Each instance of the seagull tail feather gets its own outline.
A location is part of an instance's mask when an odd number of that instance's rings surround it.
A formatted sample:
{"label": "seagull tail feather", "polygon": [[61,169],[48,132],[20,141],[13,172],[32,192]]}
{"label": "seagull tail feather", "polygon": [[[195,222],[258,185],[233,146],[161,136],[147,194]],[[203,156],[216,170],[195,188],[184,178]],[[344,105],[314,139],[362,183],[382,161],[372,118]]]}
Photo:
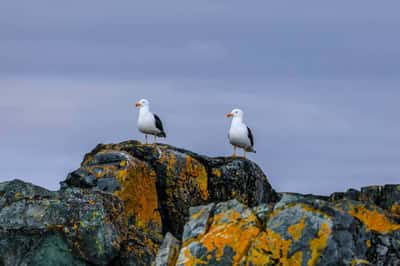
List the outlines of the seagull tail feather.
{"label": "seagull tail feather", "polygon": [[161,133],[157,134],[157,137],[161,137],[166,138],[166,133],[164,132],[159,132]]}
{"label": "seagull tail feather", "polygon": [[247,152],[257,153],[256,152],[256,151],[253,147],[249,147],[244,150]]}

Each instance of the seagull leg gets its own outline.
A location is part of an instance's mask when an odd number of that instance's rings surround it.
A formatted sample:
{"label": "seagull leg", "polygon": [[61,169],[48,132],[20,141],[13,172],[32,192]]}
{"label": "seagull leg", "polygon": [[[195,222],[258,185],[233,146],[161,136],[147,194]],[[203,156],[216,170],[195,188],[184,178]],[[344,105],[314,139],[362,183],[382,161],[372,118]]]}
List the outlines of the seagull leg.
{"label": "seagull leg", "polygon": [[145,135],[145,143],[147,146],[148,142],[148,137],[146,133]]}
{"label": "seagull leg", "polygon": [[154,136],[154,146],[156,146],[156,138],[157,138],[155,134]]}
{"label": "seagull leg", "polygon": [[246,158],[246,151],[247,150],[243,149],[243,156],[245,160]]}
{"label": "seagull leg", "polygon": [[235,159],[236,155],[236,146],[233,145],[233,150],[234,150],[232,158],[233,156]]}

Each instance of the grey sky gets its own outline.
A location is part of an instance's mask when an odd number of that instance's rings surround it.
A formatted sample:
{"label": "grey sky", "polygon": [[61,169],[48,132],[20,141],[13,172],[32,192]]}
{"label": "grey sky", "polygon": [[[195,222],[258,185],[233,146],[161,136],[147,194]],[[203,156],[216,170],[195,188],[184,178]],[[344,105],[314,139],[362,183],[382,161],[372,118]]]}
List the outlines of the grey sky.
{"label": "grey sky", "polygon": [[54,189],[67,173],[78,167],[83,155],[97,144],[142,138],[135,127],[137,113],[133,103],[144,96],[152,101],[152,108],[163,119],[168,135],[167,143],[214,156],[226,155],[231,153],[226,137],[229,121],[223,116],[235,106],[245,110],[245,119],[255,134],[257,154],[250,157],[262,167],[277,190],[327,194],[332,192],[371,184],[400,183],[400,145],[399,104],[400,66],[399,3],[395,1],[336,1],[331,3],[315,1],[269,3],[257,0],[250,5],[240,1],[170,1],[162,3],[136,3],[132,1],[76,1],[65,3],[50,1],[3,1],[0,6],[0,181],[19,178]]}

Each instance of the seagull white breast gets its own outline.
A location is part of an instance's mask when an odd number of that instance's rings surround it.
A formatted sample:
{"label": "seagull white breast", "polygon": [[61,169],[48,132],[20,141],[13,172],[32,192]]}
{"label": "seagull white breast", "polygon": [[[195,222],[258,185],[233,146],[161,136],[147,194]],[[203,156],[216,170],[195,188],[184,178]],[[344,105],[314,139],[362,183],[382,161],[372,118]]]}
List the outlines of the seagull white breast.
{"label": "seagull white breast", "polygon": [[238,121],[236,121],[233,118],[232,123],[228,135],[230,143],[233,145],[244,148],[248,148],[252,146],[251,141],[249,138],[248,133],[248,129],[246,125],[242,122]]}
{"label": "seagull white breast", "polygon": [[139,113],[138,122],[138,127],[141,132],[145,134],[158,134],[162,132],[156,127],[156,120],[154,114],[149,111],[145,109],[141,109]]}

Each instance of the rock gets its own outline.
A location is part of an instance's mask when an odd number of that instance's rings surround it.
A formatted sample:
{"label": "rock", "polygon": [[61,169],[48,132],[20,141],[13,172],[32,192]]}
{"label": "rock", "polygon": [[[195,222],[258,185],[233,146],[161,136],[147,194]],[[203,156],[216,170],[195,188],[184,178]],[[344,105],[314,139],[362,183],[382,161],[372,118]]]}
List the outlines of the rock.
{"label": "rock", "polygon": [[86,265],[91,264],[106,265],[118,256],[126,234],[125,224],[121,215],[123,208],[122,202],[116,197],[105,193],[75,188],[70,188],[55,193],[18,180],[0,184],[1,205],[0,214],[0,265]]}
{"label": "rock", "polygon": [[271,210],[268,204],[262,203],[264,204],[261,204],[252,208],[252,210],[256,215],[259,219],[261,221],[264,223],[266,223],[268,217],[271,212]]}
{"label": "rock", "polygon": [[336,201],[340,200],[344,198],[356,201],[364,202],[373,204],[396,215],[400,215],[400,185],[393,185],[377,186],[370,186],[361,188],[361,192],[350,188],[347,192],[343,193],[338,192],[334,193],[330,196],[330,201]]}
{"label": "rock", "polygon": [[183,242],[186,242],[187,240],[195,238],[201,235],[205,234],[208,229],[209,225],[209,220],[211,213],[214,209],[215,205],[215,203],[211,203],[211,204],[204,206],[191,207],[189,211],[190,212],[190,216],[191,218],[188,223],[185,224],[182,239]]}
{"label": "rock", "polygon": [[172,234],[168,233],[165,236],[163,241],[158,251],[155,261],[155,265],[158,266],[171,266],[175,265],[176,262],[179,254],[180,246],[180,241],[177,240]]}
{"label": "rock", "polygon": [[[209,228],[205,234],[197,235],[193,238],[188,240],[184,243],[179,255],[177,265],[237,265],[245,254],[252,240],[259,234],[261,225],[256,215],[248,208],[237,200],[232,200],[226,202],[218,203],[213,210]],[[198,218],[195,214],[191,216],[192,223]]]}
{"label": "rock", "polygon": [[[121,263],[132,261],[141,265],[149,265],[154,258],[166,232],[170,232],[177,237],[181,238],[190,207],[215,202],[224,201],[235,198],[250,206],[273,202],[276,198],[276,194],[270,185],[265,175],[255,163],[241,158],[211,158],[164,144],[152,145],[144,145],[134,141],[128,141],[118,144],[98,145],[94,150],[86,155],[80,168],[68,175],[63,187],[86,187],[91,186],[92,189],[110,192],[122,199],[125,204],[125,210],[126,222],[129,229],[126,256]],[[93,183],[85,179],[94,175],[96,179]],[[136,262],[137,257],[140,262]]]}
{"label": "rock", "polygon": [[276,193],[269,184],[266,176],[254,162],[241,158],[212,158],[167,145],[143,145],[135,140],[115,144],[100,144],[92,151],[86,154],[80,167],[69,174],[61,184],[60,191],[52,191],[17,180],[0,183],[0,265],[113,265],[117,266],[164,265],[233,265],[247,266],[264,265],[302,266],[321,265],[369,265],[396,266],[400,264],[400,185],[371,186],[334,193],[330,196],[306,195],[295,193]]}
{"label": "rock", "polygon": [[[397,265],[400,261],[398,246],[399,242],[393,240],[398,238],[399,231],[398,226],[386,213],[377,207],[369,209],[367,204],[346,199],[333,203],[318,196],[282,194],[280,201],[264,222],[255,213],[256,208],[249,208],[236,200],[216,204],[213,210],[209,210],[210,206],[200,206],[196,209],[198,213],[208,207],[207,211],[210,215],[207,229],[200,234],[195,234],[190,238],[186,238],[180,251],[177,265],[325,265]],[[200,216],[192,214],[188,224],[196,224]],[[185,232],[193,227],[187,226],[183,235],[190,236],[190,232]]]}

